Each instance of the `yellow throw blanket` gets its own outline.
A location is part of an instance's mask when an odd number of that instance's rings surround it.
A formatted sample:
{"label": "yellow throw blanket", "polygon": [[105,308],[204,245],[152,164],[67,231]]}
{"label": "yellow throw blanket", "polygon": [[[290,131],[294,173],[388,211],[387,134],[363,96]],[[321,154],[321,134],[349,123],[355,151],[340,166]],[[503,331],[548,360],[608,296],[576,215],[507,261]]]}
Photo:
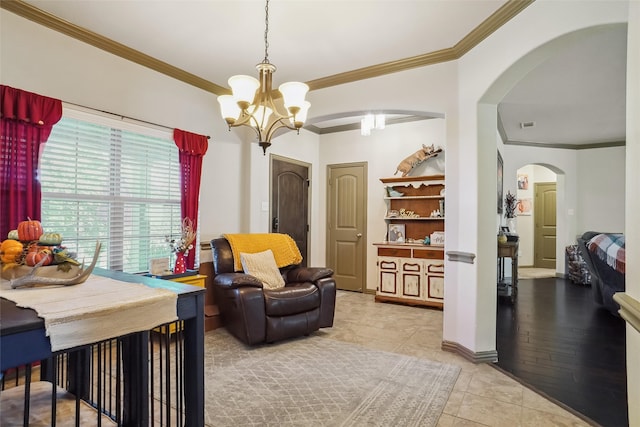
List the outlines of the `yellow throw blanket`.
{"label": "yellow throw blanket", "polygon": [[222,235],[228,240],[232,250],[234,259],[234,269],[241,272],[243,269],[240,258],[240,253],[257,253],[272,249],[276,263],[279,268],[294,264],[298,264],[302,262],[302,256],[294,240],[288,234],[274,233],[249,233],[247,234],[226,234]]}

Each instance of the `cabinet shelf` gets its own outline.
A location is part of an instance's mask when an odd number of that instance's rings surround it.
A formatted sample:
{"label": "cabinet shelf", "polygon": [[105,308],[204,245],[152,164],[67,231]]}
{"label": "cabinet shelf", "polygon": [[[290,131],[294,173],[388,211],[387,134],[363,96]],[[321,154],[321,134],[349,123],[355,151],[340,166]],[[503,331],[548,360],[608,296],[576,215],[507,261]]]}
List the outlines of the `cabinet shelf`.
{"label": "cabinet shelf", "polygon": [[442,217],[418,217],[414,218],[404,217],[386,217],[383,219],[387,220],[391,220],[412,221],[442,221],[446,218]]}
{"label": "cabinet shelf", "polygon": [[445,196],[439,195],[435,195],[433,196],[403,196],[395,197],[387,196],[383,198],[386,200],[409,200],[430,199],[445,199]]}

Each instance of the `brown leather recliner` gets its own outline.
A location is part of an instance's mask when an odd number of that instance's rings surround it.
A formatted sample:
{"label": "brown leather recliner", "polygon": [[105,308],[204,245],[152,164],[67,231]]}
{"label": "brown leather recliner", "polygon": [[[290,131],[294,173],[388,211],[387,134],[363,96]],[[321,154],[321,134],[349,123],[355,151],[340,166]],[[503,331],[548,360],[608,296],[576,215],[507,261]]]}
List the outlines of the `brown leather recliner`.
{"label": "brown leather recliner", "polygon": [[215,297],[223,323],[229,332],[248,345],[265,342],[269,343],[312,333],[320,328],[333,326],[336,296],[336,286],[332,270],[327,268],[289,266],[279,269],[285,281],[285,288],[266,289],[258,279],[245,273],[234,271],[234,259],[230,244],[224,237],[211,240],[214,272],[213,284]]}

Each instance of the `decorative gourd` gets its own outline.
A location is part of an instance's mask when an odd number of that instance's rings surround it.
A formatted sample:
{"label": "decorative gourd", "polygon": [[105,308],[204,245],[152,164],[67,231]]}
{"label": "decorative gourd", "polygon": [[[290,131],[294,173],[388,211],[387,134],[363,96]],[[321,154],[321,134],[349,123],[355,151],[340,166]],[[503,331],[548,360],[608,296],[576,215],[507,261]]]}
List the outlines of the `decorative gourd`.
{"label": "decorative gourd", "polygon": [[61,234],[57,233],[52,233],[48,232],[42,234],[39,239],[39,243],[46,245],[49,245],[56,246],[61,244],[63,239]]}
{"label": "decorative gourd", "polygon": [[13,263],[17,261],[22,254],[23,250],[23,246],[21,242],[14,240],[8,239],[3,241],[0,245],[0,258],[3,263]]}
{"label": "decorative gourd", "polygon": [[8,234],[8,239],[15,240],[19,240],[19,238],[17,230],[10,230]]}
{"label": "decorative gourd", "polygon": [[27,221],[23,221],[19,223],[17,228],[19,240],[22,241],[31,241],[38,240],[43,233],[43,229],[40,221],[28,219]]}
{"label": "decorative gourd", "polygon": [[51,250],[47,249],[41,249],[43,250],[31,251],[26,255],[25,259],[25,263],[29,266],[34,266],[41,261],[43,261],[41,265],[46,266],[52,263],[54,258]]}

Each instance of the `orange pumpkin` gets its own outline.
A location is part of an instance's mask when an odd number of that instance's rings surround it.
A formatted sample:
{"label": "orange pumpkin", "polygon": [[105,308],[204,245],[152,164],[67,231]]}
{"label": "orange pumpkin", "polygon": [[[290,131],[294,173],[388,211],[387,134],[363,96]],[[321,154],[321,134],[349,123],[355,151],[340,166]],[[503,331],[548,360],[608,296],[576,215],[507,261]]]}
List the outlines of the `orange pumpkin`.
{"label": "orange pumpkin", "polygon": [[3,241],[0,245],[0,258],[3,263],[13,263],[17,261],[22,254],[23,250],[23,245],[19,241],[8,239]]}
{"label": "orange pumpkin", "polygon": [[38,240],[43,233],[43,229],[40,221],[28,219],[27,221],[23,221],[19,223],[17,228],[19,240],[22,241],[29,241]]}
{"label": "orange pumpkin", "polygon": [[48,249],[42,249],[44,250],[31,251],[26,255],[25,259],[25,263],[29,266],[34,266],[41,261],[43,261],[41,265],[45,266],[50,265],[53,261],[53,256],[52,252]]}

